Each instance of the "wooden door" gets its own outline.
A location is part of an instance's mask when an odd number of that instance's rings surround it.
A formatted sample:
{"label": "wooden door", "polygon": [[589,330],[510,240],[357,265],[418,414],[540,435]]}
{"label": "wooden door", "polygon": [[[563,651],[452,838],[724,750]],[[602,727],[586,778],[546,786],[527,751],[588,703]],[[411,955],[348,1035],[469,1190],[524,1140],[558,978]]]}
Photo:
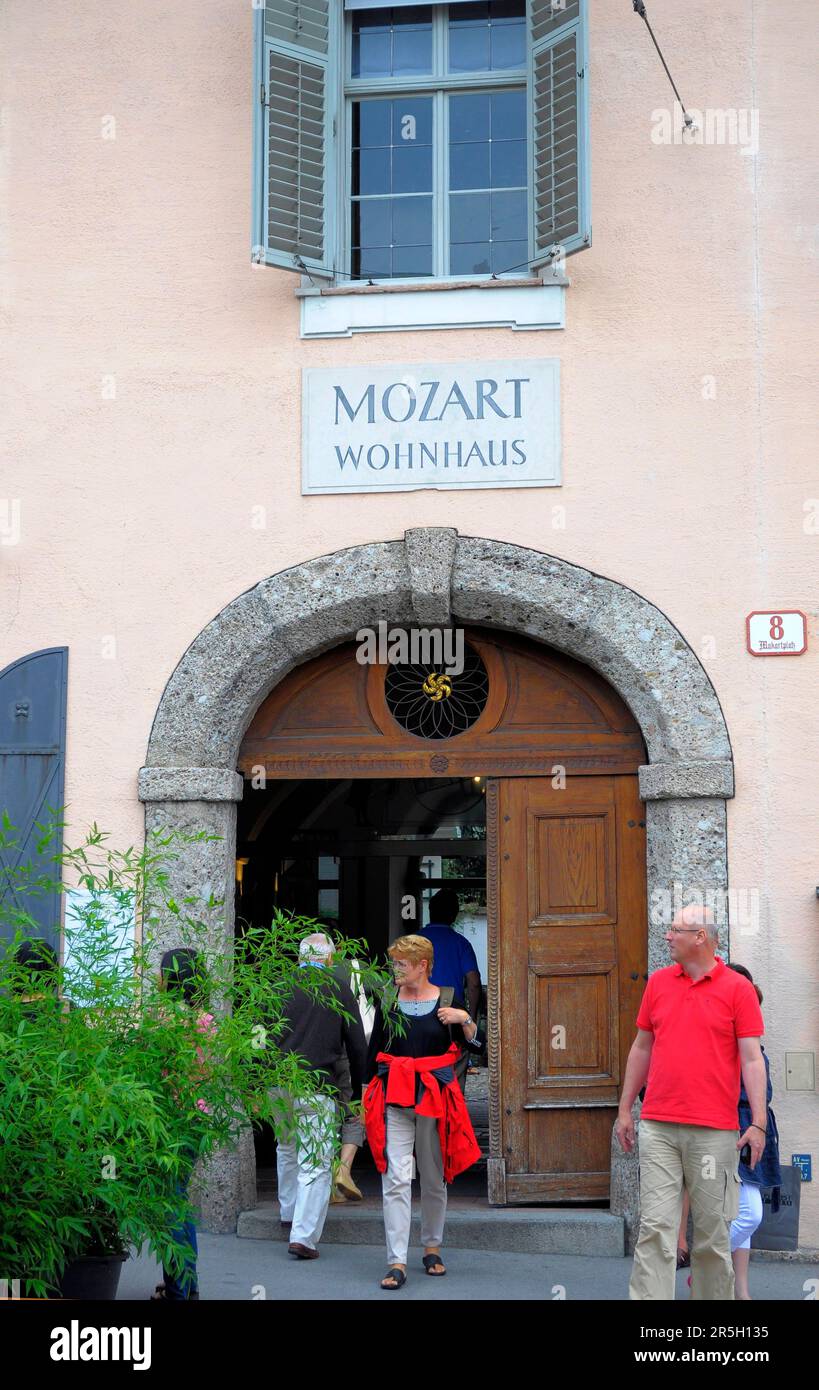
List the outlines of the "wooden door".
{"label": "wooden door", "polygon": [[[55,833],[44,856],[37,855],[36,846],[42,837],[42,824],[61,821],[64,793],[68,648],[55,647],[28,654],[0,671],[0,813],[6,811],[14,828],[12,844],[0,852],[0,902],[6,910],[0,916],[0,936],[10,936],[28,913],[27,935],[44,939],[59,948],[61,896],[56,887],[60,882],[60,866],[53,861],[63,845],[60,831]],[[56,885],[53,893],[43,890],[26,892],[26,870],[39,879],[49,879]]]}
{"label": "wooden door", "polygon": [[494,780],[489,789],[490,958],[494,958],[496,980],[490,982],[492,1076],[495,1091],[489,1197],[492,1203],[600,1200],[609,1197],[611,1136],[625,1060],[634,1035],[636,1016],[647,967],[645,829],[636,776],[570,776],[564,789],[554,787],[550,778],[511,778]]}

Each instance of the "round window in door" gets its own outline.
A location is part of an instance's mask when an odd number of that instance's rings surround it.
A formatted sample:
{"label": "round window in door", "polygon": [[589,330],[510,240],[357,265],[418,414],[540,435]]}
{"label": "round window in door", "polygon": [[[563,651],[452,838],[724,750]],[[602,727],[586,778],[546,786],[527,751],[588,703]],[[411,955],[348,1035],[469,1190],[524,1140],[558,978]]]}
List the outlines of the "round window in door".
{"label": "round window in door", "polygon": [[488,673],[482,659],[473,647],[465,645],[463,670],[458,675],[419,664],[391,664],[386,675],[384,690],[387,705],[395,721],[409,733],[424,739],[448,739],[466,731],[475,723],[485,708],[489,691]]}

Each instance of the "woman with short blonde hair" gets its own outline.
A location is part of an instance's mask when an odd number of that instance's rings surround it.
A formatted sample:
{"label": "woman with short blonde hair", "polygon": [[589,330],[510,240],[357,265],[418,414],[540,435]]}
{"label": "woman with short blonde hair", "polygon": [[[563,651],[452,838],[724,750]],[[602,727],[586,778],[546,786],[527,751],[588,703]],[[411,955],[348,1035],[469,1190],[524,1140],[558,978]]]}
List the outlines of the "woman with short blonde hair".
{"label": "woman with short blonde hair", "polygon": [[[367,1135],[373,1157],[381,1176],[389,1270],[380,1283],[384,1290],[399,1289],[405,1282],[411,1218],[412,1157],[415,1152],[421,1190],[423,1265],[428,1275],[440,1277],[447,1273],[440,1254],[447,1201],[446,1184],[481,1156],[453,1067],[463,1047],[480,1054],[485,1044],[467,1010],[451,989],[441,990],[429,980],[435,958],[431,941],[421,935],[411,934],[398,938],[389,949],[398,989],[394,1008],[387,1014],[377,1011],[369,1048],[367,1074],[369,1080],[364,1099]],[[399,1013],[403,1020],[403,1029],[396,1028]]]}
{"label": "woman with short blonde hair", "polygon": [[394,961],[399,959],[409,961],[415,966],[422,960],[426,960],[428,965],[427,975],[431,976],[434,966],[434,951],[433,946],[429,939],[417,934],[408,934],[399,938],[388,949],[387,955]]}

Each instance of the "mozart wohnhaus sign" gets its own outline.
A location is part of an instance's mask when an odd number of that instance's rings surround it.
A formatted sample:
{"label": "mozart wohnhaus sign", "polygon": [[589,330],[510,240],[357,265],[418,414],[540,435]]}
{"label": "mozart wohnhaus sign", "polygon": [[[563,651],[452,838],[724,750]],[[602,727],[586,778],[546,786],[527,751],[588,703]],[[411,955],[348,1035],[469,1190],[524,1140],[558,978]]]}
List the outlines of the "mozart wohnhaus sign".
{"label": "mozart wohnhaus sign", "polygon": [[303,494],[442,488],[479,488],[557,486],[560,482],[559,358],[303,370],[302,409],[303,435]]}

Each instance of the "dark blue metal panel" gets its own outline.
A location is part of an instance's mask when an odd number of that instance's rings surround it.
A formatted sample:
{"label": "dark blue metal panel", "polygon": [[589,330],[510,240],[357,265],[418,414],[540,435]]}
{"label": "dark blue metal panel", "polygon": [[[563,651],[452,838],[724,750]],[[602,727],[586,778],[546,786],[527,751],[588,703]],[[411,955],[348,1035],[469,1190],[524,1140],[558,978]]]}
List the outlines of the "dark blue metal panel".
{"label": "dark blue metal panel", "polygon": [[[58,948],[60,923],[60,894],[50,893],[24,896],[9,883],[9,871],[31,863],[38,874],[48,867],[34,852],[42,833],[35,824],[61,819],[64,791],[68,648],[60,647],[31,653],[0,671],[0,812],[6,811],[15,829],[16,848],[0,852],[0,909],[0,935],[14,934],[7,919],[10,907],[28,911],[35,921],[30,934],[43,936]],[[61,850],[61,838],[58,834],[49,846],[48,855]],[[50,866],[51,880],[59,881],[59,865]]]}

